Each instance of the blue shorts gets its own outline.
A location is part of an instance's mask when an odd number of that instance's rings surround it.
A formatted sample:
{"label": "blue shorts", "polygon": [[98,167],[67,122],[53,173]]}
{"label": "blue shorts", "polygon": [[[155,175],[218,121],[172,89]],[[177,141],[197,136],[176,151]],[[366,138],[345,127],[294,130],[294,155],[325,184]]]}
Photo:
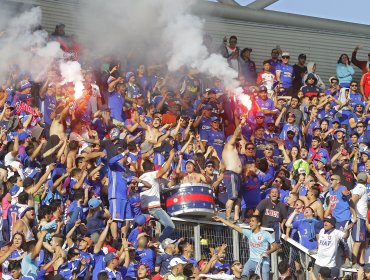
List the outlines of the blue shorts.
{"label": "blue shorts", "polygon": [[356,223],[353,225],[352,232],[352,237],[354,242],[365,242],[366,240],[366,224],[365,220],[361,219],[358,218]]}
{"label": "blue shorts", "polygon": [[238,198],[239,194],[241,181],[240,176],[240,174],[238,174],[232,171],[226,170],[224,173],[223,179],[224,185],[226,188],[229,201],[230,200],[235,200]]}
{"label": "blue shorts", "polygon": [[109,202],[109,211],[111,215],[113,220],[116,220],[120,221],[129,220],[133,219],[132,211],[131,210],[131,206],[128,200],[118,199],[110,199]]}

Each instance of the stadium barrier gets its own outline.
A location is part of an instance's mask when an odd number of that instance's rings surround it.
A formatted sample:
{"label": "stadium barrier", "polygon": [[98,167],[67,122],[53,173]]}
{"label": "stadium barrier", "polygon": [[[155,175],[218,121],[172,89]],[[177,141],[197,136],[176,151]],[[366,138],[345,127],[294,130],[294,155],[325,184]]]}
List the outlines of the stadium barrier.
{"label": "stadium barrier", "polygon": [[[184,238],[190,240],[194,247],[194,257],[198,260],[206,258],[210,259],[210,248],[214,248],[219,246],[224,243],[227,244],[225,260],[230,263],[234,260],[238,260],[243,264],[249,259],[249,247],[245,236],[233,230],[221,223],[214,222],[210,220],[198,220],[194,219],[171,217],[176,227],[176,228],[171,238],[175,239]],[[278,279],[277,263],[278,261],[277,254],[276,252],[271,255],[271,260],[270,279],[274,280]],[[273,230],[268,228],[262,228],[270,233],[274,236]],[[239,225],[243,228],[249,228],[247,225]]]}

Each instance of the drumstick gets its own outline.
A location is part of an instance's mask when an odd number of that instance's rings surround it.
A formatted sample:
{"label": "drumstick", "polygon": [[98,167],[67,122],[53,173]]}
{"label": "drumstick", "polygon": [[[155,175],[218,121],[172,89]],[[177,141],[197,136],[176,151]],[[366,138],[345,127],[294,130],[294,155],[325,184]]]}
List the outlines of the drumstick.
{"label": "drumstick", "polygon": [[197,163],[200,173],[202,171],[202,167],[201,169],[199,162],[196,160],[195,162]]}

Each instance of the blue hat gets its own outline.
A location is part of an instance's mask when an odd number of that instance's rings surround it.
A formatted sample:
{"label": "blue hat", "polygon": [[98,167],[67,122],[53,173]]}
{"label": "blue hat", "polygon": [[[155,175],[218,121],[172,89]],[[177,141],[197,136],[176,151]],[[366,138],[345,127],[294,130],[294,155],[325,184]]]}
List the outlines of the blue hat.
{"label": "blue hat", "polygon": [[214,116],[212,117],[211,118],[211,122],[220,122],[220,119],[218,117]]}
{"label": "blue hat", "polygon": [[88,205],[90,209],[94,209],[100,206],[102,202],[100,199],[95,198],[91,198],[88,202]]}
{"label": "blue hat", "polygon": [[128,82],[131,77],[136,75],[132,72],[127,72],[126,75],[126,81]]}
{"label": "blue hat", "polygon": [[208,105],[206,105],[202,108],[205,110],[212,110],[212,106],[207,104]]}
{"label": "blue hat", "polygon": [[257,112],[256,115],[256,117],[265,117],[264,113],[262,112]]}
{"label": "blue hat", "polygon": [[335,134],[338,132],[344,132],[342,133],[346,134],[346,129],[343,128],[339,128],[335,130],[334,133]]}
{"label": "blue hat", "polygon": [[209,90],[214,92],[217,93],[221,93],[222,91],[223,90],[217,87],[213,87]]}
{"label": "blue hat", "polygon": [[22,132],[18,135],[19,141],[23,141],[27,138],[31,136],[28,132],[24,131]]}
{"label": "blue hat", "polygon": [[23,80],[19,83],[21,84],[20,90],[22,91],[28,88],[31,88],[32,86],[32,85],[29,81],[25,80]]}
{"label": "blue hat", "polygon": [[361,101],[357,101],[353,103],[354,106],[358,106],[359,105],[363,107],[364,109],[364,105]]}
{"label": "blue hat", "polygon": [[9,191],[9,193],[11,196],[12,197],[16,197],[23,191],[23,187],[20,187],[16,185],[13,185]]}
{"label": "blue hat", "polygon": [[327,159],[323,157],[318,157],[320,158],[317,158],[314,160],[322,162],[323,164],[327,164]]}
{"label": "blue hat", "polygon": [[267,92],[267,90],[268,90],[266,86],[262,85],[260,86],[259,87],[259,92]]}
{"label": "blue hat", "polygon": [[150,221],[151,218],[150,215],[141,214],[141,215],[136,216],[135,219],[135,223],[139,225],[140,226],[144,225],[146,222]]}
{"label": "blue hat", "polygon": [[104,262],[108,263],[110,261],[114,259],[118,259],[118,257],[115,253],[111,252],[107,254],[106,254],[104,258]]}
{"label": "blue hat", "polygon": [[331,123],[334,124],[332,123],[336,123],[335,122],[340,124],[340,122],[338,118],[333,118],[335,119],[332,119]]}
{"label": "blue hat", "polygon": [[370,157],[370,151],[366,150],[364,150],[359,153],[361,154],[365,154]]}

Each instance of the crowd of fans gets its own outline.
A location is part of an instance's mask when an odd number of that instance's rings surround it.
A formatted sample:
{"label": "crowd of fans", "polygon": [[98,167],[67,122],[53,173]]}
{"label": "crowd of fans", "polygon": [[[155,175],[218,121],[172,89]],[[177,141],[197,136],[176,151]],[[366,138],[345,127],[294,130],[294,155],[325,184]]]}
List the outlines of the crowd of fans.
{"label": "crowd of fans", "polygon": [[[225,39],[217,50],[239,74],[240,85],[247,100],[225,89],[220,79],[199,73],[196,69],[184,68],[176,72],[169,72],[164,65],[147,65],[133,62],[122,64],[118,58],[105,57],[88,60],[83,57],[83,47],[64,34],[64,24],[59,24],[50,39],[59,41],[68,59],[79,60],[83,66],[84,86],[82,97],[76,98],[74,84],[62,84],[57,64],[49,68],[45,82],[37,82],[23,69],[12,66],[0,90],[0,179],[1,209],[0,262],[2,266],[2,279],[222,279],[269,279],[271,253],[280,249],[282,240],[290,238],[298,242],[317,257],[315,266],[310,271],[312,279],[328,279],[339,275],[337,255],[343,258],[343,267],[358,270],[358,279],[370,279],[370,252],[367,241],[370,228],[368,217],[368,195],[370,164],[370,102],[370,62],[356,60],[357,47],[350,57],[341,53],[330,81],[321,80],[314,61],[306,63],[306,54],[300,54],[295,65],[287,51],[276,47],[261,65],[252,61],[252,48],[239,48],[235,35]],[[250,250],[246,265],[236,260],[228,264],[224,258],[228,247],[222,243],[200,259],[194,258],[191,240],[174,238],[175,226],[166,208],[166,192],[185,183],[209,185],[215,201],[213,219],[245,235]],[[292,251],[292,258],[279,263],[280,279],[305,279],[299,267],[293,274],[289,268],[300,262],[299,253]],[[354,72],[363,71],[361,80],[353,80]],[[260,228],[273,228],[273,236]],[[210,47],[211,38],[205,35],[205,44]],[[240,228],[246,222],[251,229]]]}

